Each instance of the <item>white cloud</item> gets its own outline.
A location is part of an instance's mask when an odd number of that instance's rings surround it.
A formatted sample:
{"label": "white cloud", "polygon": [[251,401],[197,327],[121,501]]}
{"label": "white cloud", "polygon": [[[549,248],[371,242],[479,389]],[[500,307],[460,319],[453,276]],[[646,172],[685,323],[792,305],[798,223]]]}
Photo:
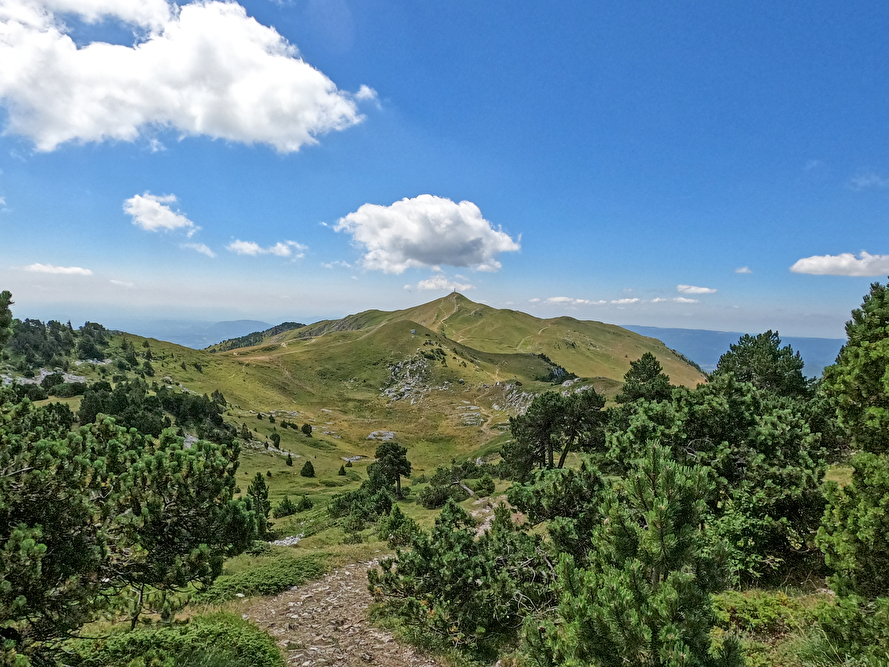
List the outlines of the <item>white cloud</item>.
{"label": "white cloud", "polygon": [[117,19],[130,24],[155,30],[161,29],[171,18],[171,8],[165,0],[34,0],[28,4],[44,7],[49,12],[77,14],[87,23],[97,23],[108,17]]}
{"label": "white cloud", "polygon": [[536,303],[542,301],[540,300],[542,299],[534,297],[536,298],[532,298],[528,301],[531,303]]}
{"label": "white cloud", "polygon": [[881,189],[889,188],[889,177],[884,177],[873,171],[864,171],[851,178],[849,183],[849,187],[854,190],[860,190],[872,188]]}
{"label": "white cloud", "polygon": [[699,303],[699,300],[684,297],[666,298],[658,297],[651,300],[652,303],[674,302],[681,303]]}
{"label": "white cloud", "polygon": [[753,273],[751,269],[747,266],[736,268],[735,273],[740,274],[751,274]]}
{"label": "white cloud", "polygon": [[692,294],[712,294],[717,292],[717,289],[711,288],[679,284],[681,285],[677,285],[677,291],[681,293]]}
{"label": "white cloud", "polygon": [[449,279],[443,274],[438,274],[427,279],[419,281],[416,286],[409,285],[405,285],[404,288],[410,290],[415,288],[422,290],[451,291],[455,290],[462,291],[473,289],[473,285],[466,283],[459,283]]}
{"label": "white cloud", "polygon": [[365,204],[336,223],[333,229],[351,234],[355,243],[367,249],[362,261],[364,268],[398,274],[411,267],[436,269],[438,265],[468,267],[482,271],[497,271],[502,267],[497,258],[500,253],[520,250],[520,245],[501,229],[494,229],[474,203],[466,201],[456,203],[448,199],[425,194],[412,199],[405,198],[388,206]]}
{"label": "white cloud", "polygon": [[36,263],[24,267],[27,271],[51,274],[68,275],[78,275],[87,276],[92,275],[92,271],[88,269],[79,267],[63,267],[46,264]]}
{"label": "white cloud", "polygon": [[[374,100],[376,92],[365,86],[354,95],[339,90],[328,77],[301,59],[297,50],[273,28],[258,23],[236,2],[205,1],[178,7],[163,0],[1,0],[0,11],[0,98],[8,113],[6,132],[31,138],[39,151],[51,151],[64,142],[132,141],[153,128],[171,128],[182,136],[203,136],[248,144],[263,143],[285,153],[316,142],[316,137],[330,131],[343,130],[364,120],[355,101]],[[94,41],[79,49],[54,11],[75,13],[89,22],[113,17],[144,29],[144,39],[131,46]]]}
{"label": "white cloud", "polygon": [[623,298],[609,301],[614,304],[630,304],[640,302],[640,298],[633,298]]}
{"label": "white cloud", "polygon": [[264,248],[255,242],[249,241],[242,241],[238,239],[228,245],[227,249],[237,254],[244,255],[255,256],[265,254],[269,254],[281,257],[292,257],[296,259],[304,257],[304,252],[308,247],[294,241],[289,241],[279,242],[272,246]]}
{"label": "white cloud", "polygon": [[212,258],[217,255],[206,245],[202,243],[185,243],[180,245],[184,249],[190,249],[205,255]]}
{"label": "white cloud", "polygon": [[134,283],[126,281],[123,281],[112,279],[109,282],[112,284],[130,289],[134,287]]}
{"label": "white cloud", "polygon": [[562,296],[553,297],[547,298],[545,302],[551,304],[559,304],[582,305],[587,305],[595,303],[605,303],[603,302],[593,302],[589,300]]}
{"label": "white cloud", "polygon": [[322,263],[321,265],[323,268],[332,269],[340,267],[341,268],[352,268],[350,264],[343,260],[337,260],[327,263]]}
{"label": "white cloud", "polygon": [[812,256],[798,260],[790,268],[791,272],[815,275],[832,275],[866,277],[882,276],[889,274],[889,255],[871,255],[863,250],[857,257],[851,253],[844,253],[837,255]]}
{"label": "white cloud", "polygon": [[147,231],[156,232],[162,230],[168,231],[178,229],[185,229],[189,237],[200,228],[178,211],[173,211],[169,205],[178,202],[175,195],[156,196],[147,192],[142,195],[136,195],[124,201],[123,211],[133,217],[133,224]]}

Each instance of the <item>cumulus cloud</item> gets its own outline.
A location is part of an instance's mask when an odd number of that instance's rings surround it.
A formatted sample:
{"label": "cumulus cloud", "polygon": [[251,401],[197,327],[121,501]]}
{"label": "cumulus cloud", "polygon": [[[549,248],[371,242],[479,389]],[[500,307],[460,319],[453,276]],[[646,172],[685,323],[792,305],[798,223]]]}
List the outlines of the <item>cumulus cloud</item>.
{"label": "cumulus cloud", "polygon": [[33,272],[64,275],[76,275],[87,276],[92,275],[92,271],[88,269],[80,267],[68,267],[56,266],[48,264],[35,263],[24,267],[25,270]]}
{"label": "cumulus cloud", "polygon": [[354,243],[367,249],[361,263],[365,268],[399,274],[412,267],[437,269],[439,265],[467,267],[482,271],[498,271],[502,265],[497,259],[500,253],[520,250],[520,245],[500,228],[494,229],[490,222],[484,219],[478,207],[473,202],[463,201],[456,203],[446,198],[425,194],[412,199],[405,198],[388,206],[365,204],[356,211],[340,219],[333,228],[337,231],[343,231],[352,235]]}
{"label": "cumulus cloud", "polygon": [[[179,7],[163,0],[3,0],[0,4],[0,99],[7,111],[7,132],[30,138],[39,151],[51,151],[64,142],[132,141],[155,128],[171,128],[182,136],[202,136],[249,144],[267,144],[284,153],[299,150],[302,145],[317,143],[318,136],[355,125],[363,120],[356,101],[376,100],[376,92],[364,85],[355,95],[340,90],[326,75],[309,65],[275,29],[258,23],[236,2],[205,1]],[[131,46],[93,41],[79,49],[58,14],[72,13],[89,22],[112,18],[142,29],[142,39]]]}
{"label": "cumulus cloud", "polygon": [[185,243],[180,245],[184,249],[190,249],[205,255],[213,259],[216,255],[208,246],[202,243]]}
{"label": "cumulus cloud", "polygon": [[751,274],[752,270],[747,266],[736,268],[735,273],[740,274]]}
{"label": "cumulus cloud", "polygon": [[612,304],[630,304],[637,303],[641,299],[633,297],[634,298],[623,298],[609,301]]}
{"label": "cumulus cloud", "polygon": [[716,293],[718,289],[681,284],[677,286],[677,291],[681,293],[690,294],[709,294]]}
{"label": "cumulus cloud", "polygon": [[133,217],[133,224],[147,231],[157,232],[161,230],[168,231],[179,229],[185,229],[189,237],[196,231],[200,229],[180,212],[171,210],[170,204],[174,204],[178,201],[175,195],[156,196],[147,192],[142,195],[136,195],[124,201],[123,211]]}
{"label": "cumulus cloud", "polygon": [[849,187],[854,190],[874,189],[882,189],[889,188],[889,177],[885,177],[873,171],[866,171],[858,174],[850,179],[849,183]]}
{"label": "cumulus cloud", "polygon": [[322,263],[321,266],[326,269],[343,268],[352,268],[350,264],[343,260],[337,260],[327,263]]}
{"label": "cumulus cloud", "polygon": [[864,277],[882,276],[889,274],[889,255],[871,255],[863,250],[857,257],[851,253],[844,253],[837,255],[812,256],[798,260],[790,268],[791,272],[815,275],[830,275]]}
{"label": "cumulus cloud", "polygon": [[279,242],[274,245],[265,248],[254,242],[250,241],[243,241],[238,239],[228,245],[227,249],[240,255],[246,255],[253,256],[269,254],[281,257],[292,257],[296,259],[304,257],[304,252],[308,247],[294,241],[289,241]]}
{"label": "cumulus cloud", "polygon": [[409,290],[414,289],[444,291],[454,291],[452,290],[463,291],[473,289],[473,285],[466,283],[459,283],[453,280],[449,279],[443,274],[438,274],[427,279],[419,281],[415,286],[406,284],[403,288]]}

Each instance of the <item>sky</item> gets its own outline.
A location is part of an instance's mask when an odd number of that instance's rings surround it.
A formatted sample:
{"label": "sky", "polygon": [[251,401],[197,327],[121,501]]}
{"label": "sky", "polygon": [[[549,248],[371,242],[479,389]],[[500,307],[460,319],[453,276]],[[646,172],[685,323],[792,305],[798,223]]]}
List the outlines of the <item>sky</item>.
{"label": "sky", "polygon": [[885,281],[889,270],[889,80],[889,4],[878,1],[787,3],[562,0],[558,3],[449,0],[250,0],[174,4],[165,0],[0,0],[0,289],[12,290],[16,317],[102,322],[112,327],[139,318],[219,320],[310,321],[376,308],[390,310],[430,301],[456,289],[474,301],[548,317],[563,315],[615,323],[840,338],[846,321],[873,281]]}

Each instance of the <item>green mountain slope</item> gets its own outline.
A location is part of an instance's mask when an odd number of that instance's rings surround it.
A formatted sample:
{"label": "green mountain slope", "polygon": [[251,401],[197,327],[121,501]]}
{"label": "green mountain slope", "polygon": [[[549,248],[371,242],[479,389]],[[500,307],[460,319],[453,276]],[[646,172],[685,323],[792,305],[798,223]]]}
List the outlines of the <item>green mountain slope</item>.
{"label": "green mountain slope", "polygon": [[353,331],[368,331],[391,322],[414,322],[446,337],[452,341],[481,352],[508,354],[521,353],[544,354],[557,364],[580,377],[601,377],[620,381],[632,362],[648,351],[657,357],[674,384],[693,386],[704,380],[702,373],[658,340],[640,335],[614,325],[565,317],[542,319],[518,311],[494,308],[476,303],[456,292],[440,299],[404,310],[389,312],[370,310],[335,321],[323,321],[295,331],[293,337],[318,337],[332,332]]}

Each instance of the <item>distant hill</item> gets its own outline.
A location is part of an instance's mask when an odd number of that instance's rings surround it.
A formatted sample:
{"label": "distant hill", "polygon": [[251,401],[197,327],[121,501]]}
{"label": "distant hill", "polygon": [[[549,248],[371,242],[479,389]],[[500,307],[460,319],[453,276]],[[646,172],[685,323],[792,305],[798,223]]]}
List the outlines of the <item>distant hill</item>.
{"label": "distant hill", "polygon": [[541,319],[519,311],[494,308],[474,302],[456,292],[445,297],[412,308],[390,312],[370,310],[338,320],[322,321],[295,331],[293,335],[302,339],[321,336],[336,332],[359,331],[368,332],[387,324],[398,322],[413,322],[439,334],[454,342],[480,352],[500,354],[528,353],[545,355],[556,364],[581,377],[594,378],[599,377],[620,382],[632,362],[648,351],[657,356],[673,383],[692,386],[704,380],[703,374],[685,359],[660,342],[615,325],[564,317]]}
{"label": "distant hill", "polygon": [[[730,345],[737,343],[743,333],[733,332],[626,325],[626,329],[661,340],[669,347],[678,351],[701,366],[707,372],[714,370],[721,355],[727,351]],[[782,345],[790,345],[794,350],[799,352],[805,363],[804,373],[811,377],[819,377],[825,367],[834,363],[837,356],[846,339],[836,339],[781,336]]]}
{"label": "distant hill", "polygon": [[261,331],[255,331],[245,335],[224,340],[208,347],[208,351],[215,352],[225,351],[259,345],[266,339],[291,330],[301,328],[306,326],[305,324],[293,322],[285,322]]}
{"label": "distant hill", "polygon": [[144,337],[167,341],[194,349],[203,349],[222,341],[235,338],[259,331],[267,330],[271,325],[263,321],[245,320],[214,322],[167,320],[145,320],[147,321],[128,322],[123,326],[116,325],[116,327]]}

